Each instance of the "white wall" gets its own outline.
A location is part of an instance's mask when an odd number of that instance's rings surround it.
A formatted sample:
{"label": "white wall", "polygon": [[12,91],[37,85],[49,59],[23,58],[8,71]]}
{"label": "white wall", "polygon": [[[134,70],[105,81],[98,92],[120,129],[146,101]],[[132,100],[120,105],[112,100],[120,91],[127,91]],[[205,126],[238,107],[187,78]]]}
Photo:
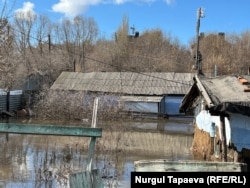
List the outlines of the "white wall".
{"label": "white wall", "polygon": [[[212,123],[215,123],[215,126],[218,127],[220,138],[221,140],[220,123],[220,117],[218,116],[211,116],[211,115],[208,111],[204,110],[202,110],[196,117],[196,123],[199,129],[204,131],[210,133],[211,136],[212,127]],[[231,140],[231,132],[230,123],[228,119],[229,118],[225,118],[225,123],[226,141],[227,145],[229,145]]]}
{"label": "white wall", "polygon": [[125,110],[127,110],[139,112],[147,112],[158,113],[158,103],[154,102],[125,102],[124,105]]}
{"label": "white wall", "polygon": [[[236,146],[238,152],[242,150],[242,148],[250,149],[250,117],[248,116],[244,116],[240,114],[230,114],[230,118],[225,118],[225,119],[226,141],[228,146],[231,142],[232,143]],[[220,120],[219,116],[211,116],[209,112],[204,110],[197,115],[196,119],[196,123],[199,129],[200,129],[209,133],[211,132],[212,122],[220,129]],[[221,138],[221,134],[220,132],[220,136]]]}

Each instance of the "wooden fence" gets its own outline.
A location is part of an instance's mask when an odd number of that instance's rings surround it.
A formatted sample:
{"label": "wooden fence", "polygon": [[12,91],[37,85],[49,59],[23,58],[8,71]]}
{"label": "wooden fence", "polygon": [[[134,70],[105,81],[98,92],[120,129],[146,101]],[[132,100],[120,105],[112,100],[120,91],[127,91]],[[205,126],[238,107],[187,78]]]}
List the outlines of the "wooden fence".
{"label": "wooden fence", "polygon": [[92,163],[94,156],[94,152],[95,148],[96,138],[102,137],[102,128],[97,128],[96,125],[97,114],[98,98],[96,98],[94,104],[92,123],[91,128],[82,127],[76,126],[71,126],[51,125],[29,124],[7,123],[0,123],[0,132],[4,133],[21,134],[45,135],[69,136],[87,137],[91,137],[88,150],[87,166],[86,171],[70,174],[69,178],[70,188],[103,188],[103,184],[100,177],[97,169],[92,169]]}

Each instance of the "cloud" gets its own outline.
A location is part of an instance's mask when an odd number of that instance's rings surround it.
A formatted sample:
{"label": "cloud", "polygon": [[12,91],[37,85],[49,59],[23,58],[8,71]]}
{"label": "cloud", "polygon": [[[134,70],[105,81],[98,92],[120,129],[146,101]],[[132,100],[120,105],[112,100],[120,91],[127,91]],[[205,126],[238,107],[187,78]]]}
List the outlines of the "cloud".
{"label": "cloud", "polygon": [[167,3],[165,4],[171,5],[175,3],[175,0],[163,0]]}
{"label": "cloud", "polygon": [[[92,5],[103,4],[114,4],[119,5],[130,2],[153,3],[152,2],[158,1],[156,0],[58,0],[60,1],[52,6],[52,10],[55,12],[61,13],[68,17],[73,17],[80,14],[85,12],[88,7]],[[170,5],[176,1],[174,0],[159,0],[164,2],[169,5]]]}
{"label": "cloud", "polygon": [[[158,0],[113,0],[112,2],[116,4],[121,4],[129,2],[138,2],[147,3],[151,3],[156,1]],[[171,4],[175,3],[176,0],[159,0],[157,1],[162,1],[169,5],[173,5]],[[105,1],[107,2],[109,0]]]}
{"label": "cloud", "polygon": [[115,4],[119,4],[117,5],[122,4],[129,2],[132,2],[134,0],[114,0],[113,3]]}
{"label": "cloud", "polygon": [[20,19],[27,20],[34,20],[36,16],[36,14],[34,10],[34,4],[30,2],[24,2],[23,5],[23,7],[16,10],[15,11],[15,17]]}
{"label": "cloud", "polygon": [[60,0],[58,3],[53,5],[52,8],[53,11],[56,12],[62,13],[66,15],[67,16],[72,17],[70,16],[75,16],[82,13],[86,10],[88,6],[93,5],[94,5],[98,4],[102,2],[102,0],[82,0],[84,1],[76,0]]}

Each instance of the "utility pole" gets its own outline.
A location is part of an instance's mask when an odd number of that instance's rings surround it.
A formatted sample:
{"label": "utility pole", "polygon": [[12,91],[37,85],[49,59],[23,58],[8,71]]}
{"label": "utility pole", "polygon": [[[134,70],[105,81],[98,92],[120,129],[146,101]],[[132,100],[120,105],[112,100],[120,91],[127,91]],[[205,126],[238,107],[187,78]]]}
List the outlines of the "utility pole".
{"label": "utility pole", "polygon": [[132,35],[136,34],[135,33],[135,29],[134,25],[132,25],[134,26],[129,28],[132,30]]}
{"label": "utility pole", "polygon": [[197,19],[196,34],[196,47],[195,62],[195,68],[197,71],[197,75],[202,74],[202,67],[201,63],[202,59],[202,56],[199,50],[199,42],[200,36],[199,32],[200,26],[200,18],[203,18],[204,16],[204,10],[202,8],[198,8],[197,13]]}

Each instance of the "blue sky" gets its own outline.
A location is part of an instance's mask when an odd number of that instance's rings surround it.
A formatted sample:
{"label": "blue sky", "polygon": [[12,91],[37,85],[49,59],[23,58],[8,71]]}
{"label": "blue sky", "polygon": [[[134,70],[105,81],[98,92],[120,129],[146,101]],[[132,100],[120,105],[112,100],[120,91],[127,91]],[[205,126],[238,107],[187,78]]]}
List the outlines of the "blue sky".
{"label": "blue sky", "polygon": [[46,15],[53,21],[58,21],[64,17],[71,17],[82,14],[87,17],[92,17],[97,23],[101,35],[107,38],[111,37],[118,28],[122,22],[123,17],[126,15],[128,17],[130,26],[134,26],[136,30],[141,33],[146,30],[159,28],[165,33],[179,39],[182,44],[186,45],[191,39],[195,38],[196,33],[197,11],[200,7],[204,9],[205,17],[201,19],[200,32],[221,32],[238,34],[245,31],[250,30],[250,0],[31,0],[27,1],[23,0],[9,0],[9,2],[15,2],[14,12],[22,11],[25,12],[30,11],[36,14]]}

